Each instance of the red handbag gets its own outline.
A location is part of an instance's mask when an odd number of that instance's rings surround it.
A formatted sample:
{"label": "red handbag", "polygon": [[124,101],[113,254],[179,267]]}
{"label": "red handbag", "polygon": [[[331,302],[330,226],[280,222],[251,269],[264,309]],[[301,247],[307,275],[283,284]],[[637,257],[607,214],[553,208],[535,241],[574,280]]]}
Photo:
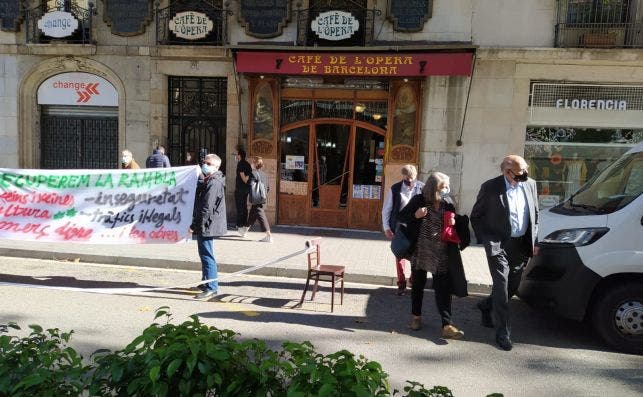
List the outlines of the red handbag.
{"label": "red handbag", "polygon": [[455,224],[455,213],[451,211],[445,211],[443,215],[443,225],[441,233],[441,240],[448,243],[454,243],[459,244],[461,241],[456,231]]}

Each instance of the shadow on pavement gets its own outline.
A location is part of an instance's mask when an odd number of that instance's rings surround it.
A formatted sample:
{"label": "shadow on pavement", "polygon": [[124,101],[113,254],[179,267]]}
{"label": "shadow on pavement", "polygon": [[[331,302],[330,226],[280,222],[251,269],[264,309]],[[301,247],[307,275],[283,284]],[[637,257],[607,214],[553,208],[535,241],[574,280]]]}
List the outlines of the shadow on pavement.
{"label": "shadow on pavement", "polygon": [[74,277],[62,276],[41,276],[35,277],[10,274],[0,274],[0,282],[14,283],[19,284],[27,284],[41,286],[63,287],[80,288],[152,288],[155,286],[142,285],[132,282],[121,282],[97,280],[88,280],[78,279]]}

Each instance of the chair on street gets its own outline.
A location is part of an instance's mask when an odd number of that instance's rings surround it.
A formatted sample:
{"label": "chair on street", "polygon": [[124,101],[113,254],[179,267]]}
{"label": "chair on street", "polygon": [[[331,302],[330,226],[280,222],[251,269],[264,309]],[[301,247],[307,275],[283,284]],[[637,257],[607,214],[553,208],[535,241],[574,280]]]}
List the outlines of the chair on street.
{"label": "chair on street", "polygon": [[296,307],[303,304],[307,290],[309,286],[311,279],[315,280],[310,301],[314,300],[318,287],[320,281],[331,283],[331,312],[333,312],[336,286],[337,283],[341,283],[341,287],[340,304],[343,304],[345,266],[324,264],[321,263],[320,247],[322,238],[318,237],[307,242],[308,250],[307,249],[308,272],[305,287],[299,303]]}

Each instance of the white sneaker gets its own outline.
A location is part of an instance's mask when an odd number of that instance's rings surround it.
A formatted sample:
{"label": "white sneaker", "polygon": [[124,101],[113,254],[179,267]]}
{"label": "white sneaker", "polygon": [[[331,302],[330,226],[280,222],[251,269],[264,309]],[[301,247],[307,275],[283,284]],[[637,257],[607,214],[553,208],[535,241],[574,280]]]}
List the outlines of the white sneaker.
{"label": "white sneaker", "polygon": [[258,241],[261,242],[265,242],[272,243],[273,241],[272,237],[271,235],[267,235],[262,239]]}
{"label": "white sneaker", "polygon": [[249,228],[247,227],[239,227],[238,229],[238,233],[241,237],[245,237],[246,234]]}

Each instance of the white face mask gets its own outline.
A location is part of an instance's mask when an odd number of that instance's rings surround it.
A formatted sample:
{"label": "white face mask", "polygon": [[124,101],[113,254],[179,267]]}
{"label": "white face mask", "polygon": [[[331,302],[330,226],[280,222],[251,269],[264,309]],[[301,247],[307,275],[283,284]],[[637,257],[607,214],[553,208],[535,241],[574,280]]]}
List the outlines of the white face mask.
{"label": "white face mask", "polygon": [[204,163],[201,168],[204,175],[206,175],[206,176],[214,172],[215,172],[215,168],[212,166]]}
{"label": "white face mask", "polygon": [[125,164],[129,164],[132,159],[132,157],[130,156],[123,156],[122,159],[122,163]]}

